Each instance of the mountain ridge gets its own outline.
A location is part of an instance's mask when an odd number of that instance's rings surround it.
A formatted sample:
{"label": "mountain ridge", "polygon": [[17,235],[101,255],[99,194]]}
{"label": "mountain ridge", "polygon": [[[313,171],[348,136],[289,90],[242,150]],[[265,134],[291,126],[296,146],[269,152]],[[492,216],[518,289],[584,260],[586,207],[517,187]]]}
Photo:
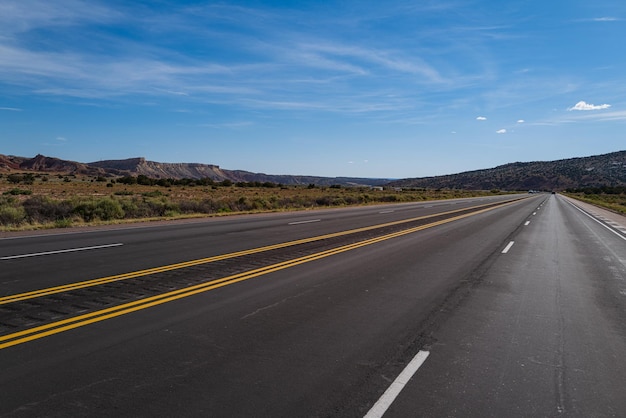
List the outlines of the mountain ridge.
{"label": "mountain ridge", "polygon": [[222,169],[219,165],[196,163],[165,163],[150,161],[142,157],[138,157],[120,160],[104,160],[88,163],[83,163],[44,156],[39,154],[32,158],[7,155],[0,154],[0,172],[9,173],[22,170],[40,172],[111,177],[116,176],[133,176],[144,175],[151,178],[195,179],[208,178],[215,181],[250,182],[269,182],[288,185],[303,185],[313,184],[323,186],[337,185],[348,186],[380,186],[388,183],[390,179],[346,177],[329,177],[298,175],[276,175],[261,173],[255,173],[243,170],[232,170]]}
{"label": "mountain ridge", "polygon": [[212,164],[190,163],[163,163],[146,160],[142,157],[131,158],[120,160],[107,160],[85,163],[64,160],[39,154],[32,158],[4,155],[0,154],[0,173],[4,172],[9,173],[22,170],[40,172],[112,177],[116,176],[143,175],[152,178],[196,179],[209,178],[215,181],[250,182],[269,182],[288,185],[313,184],[323,186],[337,185],[348,186],[386,186],[400,188],[456,189],[477,190],[563,190],[571,188],[611,186],[626,186],[626,151],[618,151],[613,153],[549,161],[519,162],[510,163],[491,168],[468,171],[455,174],[394,180],[375,178],[329,177],[294,175],[276,175],[238,170],[228,170]]}

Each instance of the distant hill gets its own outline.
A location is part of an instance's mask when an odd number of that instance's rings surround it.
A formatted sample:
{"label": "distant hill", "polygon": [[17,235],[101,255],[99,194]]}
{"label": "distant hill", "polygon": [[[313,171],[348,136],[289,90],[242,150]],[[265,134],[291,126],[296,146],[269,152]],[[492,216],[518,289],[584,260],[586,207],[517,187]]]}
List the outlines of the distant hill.
{"label": "distant hill", "polygon": [[210,178],[216,181],[230,180],[234,182],[269,182],[288,185],[308,184],[325,185],[335,185],[352,186],[356,185],[377,186],[389,183],[389,179],[352,178],[344,177],[328,177],[293,175],[273,175],[261,173],[256,173],[240,170],[232,170],[222,169],[217,165],[193,163],[162,163],[145,160],[144,158],[133,158],[124,160],[112,160],[89,163],[88,166],[111,170],[123,171],[135,175],[143,175],[153,178],[172,178],[176,179],[187,178],[197,179],[204,178]]}
{"label": "distant hill", "polygon": [[613,153],[595,156],[542,162],[518,162],[504,165],[489,169],[478,170],[443,176],[404,179],[393,181],[386,179],[305,176],[299,175],[274,175],[237,170],[225,170],[216,165],[191,163],[162,163],[149,161],[144,158],[135,158],[82,163],[38,155],[33,158],[0,155],[0,173],[23,171],[104,176],[144,175],[151,178],[195,179],[209,178],[215,181],[229,180],[235,182],[269,182],[288,185],[309,184],[324,186],[336,185],[349,186],[384,186],[410,188],[485,190],[497,189],[504,190],[563,190],[570,188],[609,186],[626,186],[626,150]]}
{"label": "distant hill", "polygon": [[428,188],[432,189],[445,188],[451,188],[471,190],[489,190],[493,189],[508,190],[564,190],[568,188],[596,187],[601,186],[626,186],[626,150],[613,153],[595,156],[543,162],[516,162],[489,169],[470,171],[456,174],[432,177],[401,179],[388,184],[397,187]]}
{"label": "distant hill", "polygon": [[63,160],[56,158],[38,155],[33,158],[20,157],[16,156],[8,156],[0,154],[0,172],[28,171],[33,172],[41,172],[65,174],[106,175],[107,171],[81,163]]}
{"label": "distant hill", "polygon": [[99,176],[121,176],[130,175],[134,176],[143,175],[152,178],[192,179],[209,178],[215,181],[229,180],[235,182],[269,182],[288,185],[306,184],[313,184],[323,186],[337,185],[348,186],[380,186],[388,183],[390,179],[351,178],[347,177],[328,177],[293,175],[273,175],[237,170],[230,170],[222,169],[216,165],[192,163],[162,163],[149,161],[144,158],[133,158],[121,160],[110,160],[87,163],[82,163],[38,155],[33,158],[10,156],[0,154],[0,172],[10,173],[22,171]]}

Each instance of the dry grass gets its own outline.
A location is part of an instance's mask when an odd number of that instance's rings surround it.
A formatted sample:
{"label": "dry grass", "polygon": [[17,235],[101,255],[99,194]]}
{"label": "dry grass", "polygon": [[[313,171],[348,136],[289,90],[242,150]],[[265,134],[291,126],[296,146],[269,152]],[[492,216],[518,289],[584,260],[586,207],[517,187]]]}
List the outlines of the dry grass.
{"label": "dry grass", "polygon": [[0,178],[0,230],[10,230],[76,226],[103,223],[114,223],[151,219],[168,219],[197,216],[211,216],[227,214],[290,210],[303,210],[317,208],[444,199],[486,195],[492,195],[498,191],[476,192],[457,190],[372,190],[365,188],[292,186],[265,187],[213,186],[158,186],[114,184],[91,177],[52,175],[36,175],[32,184],[10,183],[5,175]]}
{"label": "dry grass", "polygon": [[626,215],[626,194],[596,194],[574,193],[564,193],[565,195],[591,204],[603,207],[612,211]]}

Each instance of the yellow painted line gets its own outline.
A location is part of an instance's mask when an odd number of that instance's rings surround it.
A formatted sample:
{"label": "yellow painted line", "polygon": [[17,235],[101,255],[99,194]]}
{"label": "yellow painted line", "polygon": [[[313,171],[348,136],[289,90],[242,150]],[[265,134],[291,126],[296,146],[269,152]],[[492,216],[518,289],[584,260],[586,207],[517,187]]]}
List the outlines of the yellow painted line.
{"label": "yellow painted line", "polygon": [[[185,268],[227,259],[284,248],[301,244],[377,229],[431,218],[441,216],[449,215],[475,208],[481,208],[493,205],[492,203],[461,209],[381,224],[349,230],[267,246],[199,259],[173,264],[142,270],[110,276],[53,287],[0,297],[0,305],[75,290],[143,276]],[[515,199],[506,201],[497,207],[514,202],[520,199]]]}
{"label": "yellow painted line", "polygon": [[[405,230],[320,252],[249,271],[233,275],[181,289],[93,312],[25,330],[0,337],[0,349],[6,348],[105,320],[169,302],[212,290],[299,265],[391,239],[486,212],[502,207],[501,205],[419,226]],[[509,205],[514,202],[508,202],[503,205]]]}

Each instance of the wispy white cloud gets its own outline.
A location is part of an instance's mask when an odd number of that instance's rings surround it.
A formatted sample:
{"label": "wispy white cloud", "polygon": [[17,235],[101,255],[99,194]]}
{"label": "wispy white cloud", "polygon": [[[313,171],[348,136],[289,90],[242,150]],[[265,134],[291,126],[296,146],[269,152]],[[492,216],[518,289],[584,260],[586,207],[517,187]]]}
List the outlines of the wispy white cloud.
{"label": "wispy white cloud", "polygon": [[498,134],[505,134],[507,133],[507,129],[501,129],[495,132]]}
{"label": "wispy white cloud", "polygon": [[7,111],[20,112],[24,110],[19,108],[5,107],[0,107],[0,110],[5,111]]}
{"label": "wispy white cloud", "polygon": [[253,122],[249,121],[244,121],[240,122],[226,122],[217,124],[215,123],[200,124],[196,126],[203,127],[221,129],[236,129],[250,126],[254,124]]}
{"label": "wispy white cloud", "polygon": [[526,120],[521,119],[517,120],[517,122],[518,124],[522,124],[526,122],[524,121]]}
{"label": "wispy white cloud", "polygon": [[487,118],[483,116],[479,116],[475,119],[479,121],[483,121],[487,120]]}
{"label": "wispy white cloud", "polygon": [[568,111],[572,111],[574,110],[581,111],[600,110],[609,108],[612,106],[609,104],[595,105],[586,103],[585,101],[579,101],[577,104],[572,107],[568,108]]}
{"label": "wispy white cloud", "polygon": [[553,117],[531,123],[532,125],[539,126],[556,126],[564,124],[568,124],[584,122],[603,122],[622,121],[626,121],[626,110],[605,111],[601,112],[575,112],[561,113]]}
{"label": "wispy white cloud", "polygon": [[616,111],[593,113],[586,113],[582,115],[578,115],[578,117],[572,119],[568,119],[565,121],[578,121],[582,120],[599,121],[611,121],[626,120],[626,111],[622,110],[623,111]]}
{"label": "wispy white cloud", "polygon": [[596,22],[608,22],[619,21],[620,19],[613,17],[601,17],[597,18],[593,18],[592,20]]}
{"label": "wispy white cloud", "polygon": [[78,23],[107,23],[124,19],[123,14],[113,9],[92,1],[70,0],[57,0],[53,1],[43,0],[3,0],[0,4],[0,33],[10,34],[23,32],[38,27],[61,26],[69,26]]}

